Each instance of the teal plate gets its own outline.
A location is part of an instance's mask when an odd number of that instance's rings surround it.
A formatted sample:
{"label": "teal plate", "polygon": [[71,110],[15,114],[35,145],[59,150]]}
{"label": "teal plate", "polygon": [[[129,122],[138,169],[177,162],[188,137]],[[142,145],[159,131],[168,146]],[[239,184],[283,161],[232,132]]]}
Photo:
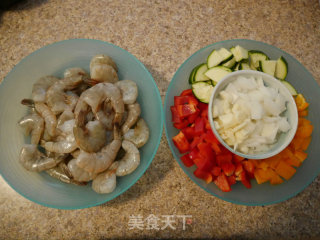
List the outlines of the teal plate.
{"label": "teal plate", "polygon": [[[153,159],[159,146],[162,133],[163,120],[162,101],[157,87],[152,76],[140,61],[128,52],[121,48],[109,43],[97,40],[83,39],[74,39],[59,42],[46,46],[34,52],[19,62],[5,78],[0,85],[0,172],[2,176],[13,189],[26,198],[32,201],[45,206],[62,209],[80,209],[102,204],[120,195],[132,186],[146,171]],[[131,79],[137,83],[139,91],[138,101],[142,110],[142,116],[150,127],[150,138],[146,145],[140,149],[141,157],[141,162],[139,166],[132,174],[117,178],[117,187],[111,194],[97,194],[91,188],[91,184],[84,186],[79,186],[63,183],[49,176],[45,173],[37,173],[26,171],[18,162],[19,153],[23,144],[27,142],[17,125],[18,120],[27,113],[27,109],[20,104],[21,99],[31,97],[32,84],[41,76],[50,75],[62,77],[65,69],[71,67],[82,67],[89,73],[89,64],[92,57],[98,53],[106,54],[113,58],[119,69],[119,79]]]}
{"label": "teal plate", "polygon": [[[238,204],[251,206],[268,205],[284,201],[296,195],[309,185],[320,172],[320,163],[319,159],[320,151],[319,147],[320,141],[318,137],[319,133],[320,119],[317,115],[320,108],[320,89],[318,84],[304,66],[289,54],[275,47],[262,42],[252,40],[238,39],[233,39],[215,43],[199,50],[186,60],[179,68],[172,79],[167,92],[164,105],[165,113],[165,131],[170,148],[175,158],[185,173],[199,186],[210,194],[226,201]],[[189,168],[184,166],[180,159],[181,155],[171,140],[179,131],[173,127],[170,108],[174,103],[174,96],[180,95],[183,90],[191,88],[188,82],[189,74],[194,67],[201,63],[206,62],[207,57],[213,49],[218,49],[222,47],[229,48],[236,45],[240,45],[249,50],[259,50],[264,52],[272,59],[278,59],[281,55],[287,60],[289,68],[286,80],[290,82],[295,87],[299,93],[302,93],[310,104],[308,119],[312,122],[314,129],[311,143],[307,151],[308,157],[302,165],[297,170],[296,174],[288,181],[274,187],[268,183],[258,185],[255,180],[251,181],[252,185],[251,189],[245,188],[242,184],[238,183],[232,186],[232,192],[223,192],[213,183],[207,184],[202,180],[195,177],[193,173],[196,168],[195,166]]]}

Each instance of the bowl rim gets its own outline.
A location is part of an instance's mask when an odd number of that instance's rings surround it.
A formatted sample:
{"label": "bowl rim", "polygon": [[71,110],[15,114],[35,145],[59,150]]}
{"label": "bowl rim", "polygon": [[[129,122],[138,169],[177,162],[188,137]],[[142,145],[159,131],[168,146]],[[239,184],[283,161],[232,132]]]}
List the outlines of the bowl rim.
{"label": "bowl rim", "polygon": [[[224,201],[239,205],[250,206],[263,206],[275,204],[283,202],[295,196],[302,191],[311,184],[318,175],[319,171],[307,181],[303,186],[292,193],[282,198],[276,200],[264,202],[245,202],[237,200],[234,200],[224,196],[220,196],[208,190],[207,187],[201,185],[199,182],[195,181],[195,177],[187,171],[187,167],[185,167],[180,158],[176,155],[172,144],[168,144],[171,151],[175,159],[178,163],[184,172],[192,181],[194,183],[209,194],[214,196]],[[311,73],[307,69],[306,67],[290,54],[279,48],[270,44],[260,41],[249,39],[238,38],[234,39],[228,39],[220,41],[215,42],[205,46],[192,53],[178,68],[172,78],[166,93],[164,104],[165,108],[167,105],[169,100],[168,93],[174,86],[173,81],[176,77],[178,73],[183,67],[185,65],[196,55],[200,52],[206,50],[204,49],[213,48],[213,50],[215,46],[221,44],[236,41],[244,41],[261,44],[271,48],[273,48],[282,53],[287,55],[291,57],[293,61],[297,63],[301,68],[303,72],[315,81],[315,80]],[[168,143],[172,140],[169,137],[169,132],[167,127],[165,123],[165,132]],[[164,113],[164,117],[166,121],[167,115],[167,109]]]}
{"label": "bowl rim", "polygon": [[156,142],[152,155],[150,159],[135,180],[131,182],[121,191],[113,196],[109,199],[96,202],[97,203],[83,205],[75,207],[70,207],[58,206],[53,204],[49,204],[45,203],[40,200],[33,199],[15,188],[2,173],[0,167],[0,175],[11,188],[16,192],[22,196],[30,201],[46,207],[57,209],[68,210],[84,209],[100,205],[110,201],[121,195],[134,185],[142,176],[146,171],[149,167],[155,156],[160,145],[162,134],[163,134],[164,116],[163,106],[160,94],[159,89],[152,75],[149,71],[140,60],[128,51],[112,43],[105,41],[96,39],[82,38],[73,38],[54,42],[43,46],[37,49],[21,59],[6,75],[0,83],[0,88],[4,88],[6,83],[11,74],[20,66],[23,62],[28,61],[29,57],[34,55],[40,51],[52,46],[61,44],[65,42],[80,41],[84,42],[89,41],[102,43],[110,46],[129,55],[146,73],[151,80],[156,90],[156,98],[160,108],[160,133]]}
{"label": "bowl rim", "polygon": [[298,112],[296,107],[293,107],[293,121],[294,125],[292,126],[291,131],[286,132],[286,139],[283,144],[276,148],[272,151],[269,151],[251,155],[249,154],[245,154],[235,150],[231,147],[224,141],[215,127],[214,122],[212,116],[212,109],[213,101],[217,96],[223,89],[219,89],[220,86],[225,84],[225,82],[232,78],[236,76],[249,75],[249,74],[263,77],[262,78],[264,82],[267,77],[269,81],[274,82],[278,87],[285,91],[287,95],[291,96],[289,99],[285,96],[287,102],[291,105],[296,105],[294,99],[289,91],[279,80],[274,77],[263,72],[252,70],[240,70],[231,73],[222,78],[213,89],[208,106],[208,119],[210,123],[211,128],[218,140],[221,144],[234,154],[250,159],[256,160],[260,160],[268,158],[273,156],[279,153],[287,147],[291,142],[294,137],[297,130],[298,124]]}

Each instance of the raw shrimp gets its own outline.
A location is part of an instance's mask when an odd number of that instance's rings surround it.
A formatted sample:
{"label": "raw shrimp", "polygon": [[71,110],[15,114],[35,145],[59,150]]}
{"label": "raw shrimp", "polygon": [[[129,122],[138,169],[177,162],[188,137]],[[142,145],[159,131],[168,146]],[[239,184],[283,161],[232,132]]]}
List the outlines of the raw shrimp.
{"label": "raw shrimp", "polygon": [[114,162],[107,170],[99,174],[92,182],[92,188],[95,192],[100,193],[108,193],[113,192],[116,187],[116,169],[117,169],[119,164],[118,162]]}
{"label": "raw shrimp", "polygon": [[67,165],[70,172],[74,180],[81,182],[87,182],[92,180],[98,175],[96,174],[91,172],[91,173],[88,172],[79,167],[78,167],[77,163],[77,159],[73,159],[69,161]]}
{"label": "raw shrimp", "polygon": [[107,130],[112,130],[113,126],[113,122],[115,114],[112,108],[112,106],[110,102],[106,102],[106,100],[103,104],[103,108],[98,111],[95,115],[97,119],[98,120],[102,123]]}
{"label": "raw shrimp", "polygon": [[119,150],[121,146],[121,137],[119,133],[119,131],[115,125],[114,130],[114,138],[111,143],[110,143],[104,147],[98,152],[90,153],[82,151],[81,152],[77,159],[77,165],[81,168],[88,172],[93,173],[99,173],[105,171],[112,163],[116,157]]}
{"label": "raw shrimp", "polygon": [[51,76],[44,76],[46,77],[41,77],[33,86],[32,93],[32,97],[33,101],[38,102],[45,102],[47,89],[52,86],[55,82],[59,81],[59,79],[55,77]]}
{"label": "raw shrimp", "polygon": [[141,113],[141,109],[139,104],[137,103],[133,103],[135,104],[131,104],[127,105],[128,111],[128,116],[125,122],[122,126],[122,133],[125,134],[137,121]]}
{"label": "raw shrimp", "polygon": [[124,139],[130,141],[135,144],[136,147],[139,148],[141,147],[148,141],[149,137],[149,130],[148,126],[144,120],[145,119],[140,118],[137,123],[134,129],[132,129],[128,130],[128,132],[124,134]]}
{"label": "raw shrimp", "polygon": [[118,123],[121,121],[124,110],[124,105],[121,93],[118,87],[110,83],[100,83],[84,91],[80,97],[78,102],[75,108],[75,117],[77,120],[80,111],[88,112],[88,105],[90,106],[93,113],[96,114],[101,108],[102,103],[106,101],[110,101],[113,109],[115,113],[114,123]]}
{"label": "raw shrimp", "polygon": [[117,65],[115,63],[109,56],[101,54],[99,54],[95,56],[91,59],[90,66],[90,72],[93,70],[91,70],[94,65],[98,64],[102,64],[109,65],[113,67],[115,71],[118,71]]}
{"label": "raw shrimp", "polygon": [[137,85],[134,81],[130,80],[123,80],[116,82],[115,85],[120,88],[122,95],[124,104],[131,104],[135,103],[136,100],[138,95],[138,89]]}
{"label": "raw shrimp", "polygon": [[19,160],[20,162],[24,167],[25,168],[30,171],[35,171],[39,172],[42,171],[47,170],[54,167],[60,162],[64,159],[62,158],[51,158],[46,156],[37,149],[37,145],[32,144],[28,144],[23,147],[20,153]]}
{"label": "raw shrimp", "polygon": [[67,105],[67,109],[68,109],[72,111],[73,111],[78,101],[79,97],[77,94],[71,91],[67,91],[65,97],[65,102]]}
{"label": "raw shrimp", "polygon": [[77,158],[78,157],[80,153],[80,149],[76,149],[76,150],[70,153],[71,154],[73,158]]}
{"label": "raw shrimp", "polygon": [[57,120],[57,126],[59,129],[59,125],[60,126],[65,122],[69,120],[74,119],[74,114],[70,109],[66,109],[59,117]]}
{"label": "raw shrimp", "polygon": [[50,136],[55,136],[56,128],[57,124],[57,120],[55,115],[46,104],[42,103],[37,103],[36,101],[35,106],[36,111],[41,115],[45,122],[45,129]]}
{"label": "raw shrimp", "polygon": [[85,112],[80,112],[78,116],[77,123],[75,127],[73,129],[73,133],[76,141],[79,147],[83,150],[87,152],[95,152],[101,149],[106,143],[107,137],[106,133],[106,129],[104,127],[100,122],[96,120],[94,121],[89,121],[85,126]]}
{"label": "raw shrimp", "polygon": [[135,145],[129,141],[125,140],[122,143],[122,147],[126,152],[126,153],[123,158],[119,160],[119,165],[117,169],[116,174],[118,176],[123,176],[127,175],[131,173],[137,168],[140,163],[140,155],[139,151]]}
{"label": "raw shrimp", "polygon": [[64,78],[73,77],[78,75],[82,75],[87,77],[88,79],[89,77],[89,76],[83,69],[78,67],[73,67],[75,68],[69,68],[64,71]]}
{"label": "raw shrimp", "polygon": [[46,170],[47,173],[51,176],[63,182],[68,183],[72,183],[78,185],[85,185],[85,183],[74,180],[71,173],[68,168],[65,162],[60,162],[56,167]]}
{"label": "raw shrimp", "polygon": [[31,144],[38,144],[40,140],[42,134],[44,130],[44,121],[42,117],[41,117],[36,113],[32,113],[22,118],[18,123],[24,130],[25,134],[25,135],[29,135],[31,132]]}
{"label": "raw shrimp", "polygon": [[118,81],[118,76],[116,72],[112,66],[103,64],[94,64],[90,72],[91,77],[91,81],[96,83],[103,82],[114,83]]}
{"label": "raw shrimp", "polygon": [[58,114],[62,112],[66,109],[68,108],[68,104],[67,95],[65,91],[74,89],[75,88],[81,83],[83,82],[83,76],[81,75],[76,75],[78,76],[74,76],[63,79],[56,82],[47,90],[46,97],[46,101],[48,105],[51,109],[54,114]]}

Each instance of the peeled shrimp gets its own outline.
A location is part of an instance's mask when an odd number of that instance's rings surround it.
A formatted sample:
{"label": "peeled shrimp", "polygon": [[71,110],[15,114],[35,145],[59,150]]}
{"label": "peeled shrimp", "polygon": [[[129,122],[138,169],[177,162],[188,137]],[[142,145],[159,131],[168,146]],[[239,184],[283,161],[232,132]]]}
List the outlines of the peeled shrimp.
{"label": "peeled shrimp", "polygon": [[64,78],[73,77],[79,75],[87,76],[89,79],[89,76],[83,69],[78,67],[73,67],[75,68],[69,68],[64,71]]}
{"label": "peeled shrimp", "polygon": [[35,171],[39,172],[45,170],[47,170],[54,167],[60,162],[64,159],[62,158],[51,158],[46,156],[38,150],[36,145],[32,144],[28,144],[23,147],[20,153],[19,160],[20,162],[24,167],[25,168],[30,171]]}
{"label": "peeled shrimp", "polygon": [[36,101],[35,106],[36,111],[41,115],[45,122],[45,129],[50,136],[55,136],[56,128],[57,124],[57,120],[55,115],[46,104],[42,103],[37,103]]}
{"label": "peeled shrimp", "polygon": [[118,81],[117,68],[117,67],[113,60],[109,57],[105,55],[99,54],[92,58],[91,62],[90,63],[90,72],[91,78],[93,81],[100,82],[105,82],[114,83]]}
{"label": "peeled shrimp", "polygon": [[74,180],[81,182],[85,182],[93,180],[97,175],[98,174],[88,172],[81,168],[77,165],[77,159],[73,159],[69,161],[67,165],[70,172]]}
{"label": "peeled shrimp", "polygon": [[116,82],[115,85],[120,88],[122,95],[124,104],[134,104],[138,96],[138,89],[137,85],[134,81],[130,80],[123,80]]}
{"label": "peeled shrimp", "polygon": [[57,120],[57,126],[59,129],[59,125],[60,126],[65,122],[69,120],[75,119],[74,118],[74,114],[70,109],[66,109],[59,117]]}
{"label": "peeled shrimp", "polygon": [[149,137],[149,130],[148,126],[144,120],[145,119],[140,118],[137,123],[135,128],[133,129],[128,130],[128,132],[124,134],[124,139],[129,141],[133,143],[138,148],[142,147],[148,141]]}
{"label": "peeled shrimp", "polygon": [[140,155],[139,151],[135,145],[129,141],[125,140],[122,143],[122,147],[126,152],[126,153],[123,158],[119,160],[119,165],[117,169],[116,174],[118,176],[123,176],[127,175],[131,173],[139,166],[140,162]]}
{"label": "peeled shrimp", "polygon": [[113,122],[115,114],[112,108],[112,106],[110,102],[104,102],[103,107],[103,108],[98,111],[95,115],[97,119],[98,120],[102,123],[107,130],[112,130],[113,126]]}
{"label": "peeled shrimp", "polygon": [[110,143],[104,147],[98,152],[90,153],[82,151],[81,152],[77,159],[77,165],[81,168],[88,172],[93,173],[99,173],[105,171],[112,163],[116,157],[119,150],[121,146],[121,138],[116,127],[114,129],[114,138],[111,143]]}
{"label": "peeled shrimp", "polygon": [[101,54],[99,54],[95,56],[91,59],[90,66],[90,72],[92,68],[92,67],[97,64],[102,64],[109,65],[114,68],[115,71],[118,71],[117,65],[115,63],[109,56]]}
{"label": "peeled shrimp", "polygon": [[64,162],[60,162],[56,167],[46,170],[47,173],[51,176],[63,182],[68,183],[72,183],[78,185],[85,185],[85,183],[77,181],[73,179],[72,175],[67,166]]}
{"label": "peeled shrimp", "polygon": [[113,192],[116,187],[116,169],[117,169],[119,164],[118,162],[114,162],[107,170],[99,174],[92,182],[92,188],[95,192],[100,193],[108,193]]}
{"label": "peeled shrimp", "polygon": [[55,77],[51,76],[44,76],[46,77],[41,77],[33,86],[32,93],[32,97],[33,101],[38,102],[45,102],[47,89],[52,86],[55,82],[59,81],[59,79]]}
{"label": "peeled shrimp", "polygon": [[42,134],[44,130],[44,121],[42,117],[40,117],[37,113],[33,113],[24,117],[20,120],[18,124],[24,129],[25,135],[27,135],[31,134],[31,144],[38,144]]}
{"label": "peeled shrimp", "polygon": [[138,103],[134,103],[134,104],[127,105],[128,111],[128,116],[125,122],[122,126],[122,133],[125,134],[137,121],[141,113],[141,109],[139,104]]}
{"label": "peeled shrimp", "polygon": [[93,113],[96,114],[100,109],[102,104],[106,101],[110,101],[113,109],[115,113],[114,123],[118,123],[121,121],[124,110],[124,105],[121,93],[118,87],[110,83],[100,83],[84,91],[80,97],[78,102],[75,108],[75,117],[77,120],[80,111],[88,111],[88,105],[90,106]]}
{"label": "peeled shrimp", "polygon": [[56,82],[47,90],[46,97],[46,101],[48,105],[54,114],[58,114],[64,111],[68,106],[67,95],[65,91],[74,89],[75,88],[81,83],[83,82],[83,78],[82,75],[76,75],[78,76],[74,76],[63,79]]}

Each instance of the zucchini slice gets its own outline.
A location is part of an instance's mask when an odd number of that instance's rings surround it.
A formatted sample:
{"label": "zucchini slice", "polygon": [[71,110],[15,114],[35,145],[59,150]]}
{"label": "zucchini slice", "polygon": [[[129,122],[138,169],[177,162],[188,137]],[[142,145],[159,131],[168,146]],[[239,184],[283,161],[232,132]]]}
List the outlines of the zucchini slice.
{"label": "zucchini slice", "polygon": [[272,76],[276,75],[275,74],[276,65],[277,61],[273,60],[262,60],[264,61],[259,61],[259,65],[262,72],[266,73]]}
{"label": "zucchini slice", "polygon": [[240,62],[239,66],[239,70],[252,70],[247,62]]}
{"label": "zucchini slice", "polygon": [[285,59],[282,56],[277,60],[275,72],[275,77],[279,79],[284,80],[286,78],[288,70],[288,65]]}
{"label": "zucchini slice", "polygon": [[194,79],[193,83],[194,82],[206,81],[211,80],[205,75],[203,74],[208,70],[207,65],[208,64],[204,63],[200,65],[199,65],[195,72]]}
{"label": "zucchini slice", "polygon": [[234,57],[232,59],[227,62],[222,64],[222,66],[232,69],[234,66],[235,68],[236,62],[236,61]]}
{"label": "zucchini slice", "polygon": [[237,63],[238,62],[239,62],[245,59],[248,59],[248,50],[247,50],[244,48],[238,45],[236,47],[232,47],[230,50],[232,53]]}
{"label": "zucchini slice", "polygon": [[295,88],[288,82],[284,80],[281,80],[281,81],[284,85],[289,91],[291,94],[291,95],[295,96],[298,95],[298,94]]}
{"label": "zucchini slice", "polygon": [[209,82],[196,82],[192,84],[192,89],[193,93],[198,100],[204,103],[209,103],[210,99],[211,96],[214,88],[214,86],[212,86],[211,81],[207,81]]}
{"label": "zucchini slice", "polygon": [[204,74],[208,77],[215,82],[215,84],[219,82],[223,77],[232,72],[233,71],[229,68],[222,66],[216,66],[218,67],[213,67],[207,70]]}
{"label": "zucchini slice", "polygon": [[194,82],[194,78],[196,70],[197,70],[200,65],[196,65],[198,66],[194,67],[189,76],[189,84],[192,84]]}
{"label": "zucchini slice", "polygon": [[268,60],[269,60],[269,58],[266,54],[261,51],[255,50],[250,50],[248,53],[248,54],[250,58],[250,65],[251,69],[256,70],[258,70],[259,66],[259,61]]}
{"label": "zucchini slice", "polygon": [[238,71],[240,66],[240,61],[238,64],[237,62],[233,70],[236,71]]}
{"label": "zucchini slice", "polygon": [[210,68],[214,67],[220,64],[222,64],[230,60],[233,56],[231,52],[224,48],[222,48],[218,50],[213,50],[210,54],[207,59],[207,67]]}

